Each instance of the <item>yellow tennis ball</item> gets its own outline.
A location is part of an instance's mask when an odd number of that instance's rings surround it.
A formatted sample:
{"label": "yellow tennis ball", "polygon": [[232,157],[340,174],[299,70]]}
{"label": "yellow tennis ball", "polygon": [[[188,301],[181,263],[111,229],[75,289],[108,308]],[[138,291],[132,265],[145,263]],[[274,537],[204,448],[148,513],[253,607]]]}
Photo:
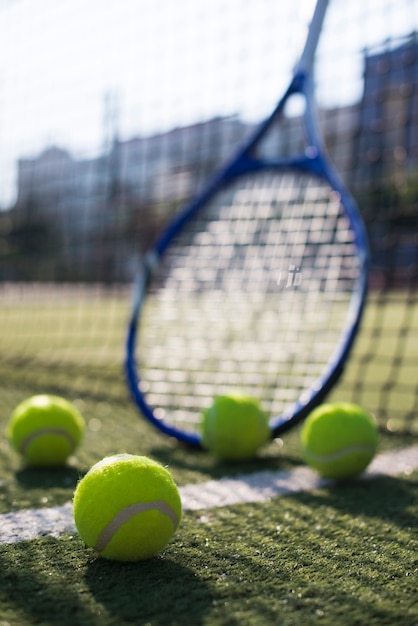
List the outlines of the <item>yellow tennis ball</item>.
{"label": "yellow tennis ball", "polygon": [[211,407],[203,411],[202,420],[202,444],[217,457],[227,460],[246,460],[254,457],[261,446],[270,439],[270,430],[268,417],[257,400],[248,396],[236,393],[234,394],[215,397]]}
{"label": "yellow tennis ball", "polygon": [[122,454],[105,458],[92,467],[77,485],[73,498],[75,524],[82,540],[106,559],[124,561],[136,561],[146,559],[159,553],[168,543],[177,529],[180,522],[182,510],[180,495],[170,472],[158,463],[146,457],[127,454]]}
{"label": "yellow tennis ball", "polygon": [[56,466],[64,464],[69,456],[80,443],[84,432],[84,419],[75,406],[68,401],[60,397],[51,395],[35,395],[23,401],[16,407],[11,416],[7,428],[6,433],[11,444],[24,458],[29,465],[36,466]]}
{"label": "yellow tennis ball", "polygon": [[378,443],[378,435],[377,426],[373,417],[358,405],[351,403],[328,403],[320,406],[313,410],[305,421],[301,431],[301,443],[303,455],[306,462],[324,477],[341,479],[350,478],[362,473],[374,457]]}

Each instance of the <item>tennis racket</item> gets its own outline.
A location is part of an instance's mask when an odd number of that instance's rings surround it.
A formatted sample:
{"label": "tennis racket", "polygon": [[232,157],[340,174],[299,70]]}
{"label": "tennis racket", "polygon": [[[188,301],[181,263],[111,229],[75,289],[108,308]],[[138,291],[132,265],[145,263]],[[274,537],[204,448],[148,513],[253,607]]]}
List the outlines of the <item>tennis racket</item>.
{"label": "tennis racket", "polygon": [[[314,55],[328,4],[327,0],[317,0],[305,45],[289,86],[275,108],[228,164],[217,173],[201,194],[184,208],[166,229],[146,257],[137,280],[126,345],[126,367],[128,386],[141,413],[159,430],[186,443],[201,446],[200,422],[202,410],[210,405],[214,396],[238,390],[259,399],[269,413],[272,438],[291,428],[320,403],[340,377],[358,329],[365,300],[368,255],[365,231],[354,201],[326,157],[316,121],[312,72]],[[272,137],[279,137],[288,101],[296,95],[303,98],[304,150],[287,158],[272,156]]]}

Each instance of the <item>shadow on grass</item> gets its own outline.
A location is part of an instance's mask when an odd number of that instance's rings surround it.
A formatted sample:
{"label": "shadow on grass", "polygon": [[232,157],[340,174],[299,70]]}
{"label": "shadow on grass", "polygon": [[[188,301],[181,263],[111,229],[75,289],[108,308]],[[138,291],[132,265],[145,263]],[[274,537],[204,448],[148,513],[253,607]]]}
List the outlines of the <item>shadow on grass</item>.
{"label": "shadow on grass", "polygon": [[160,557],[137,563],[118,563],[97,559],[88,566],[85,576],[85,580],[95,600],[111,614],[117,616],[121,620],[137,624],[150,623],[163,626],[172,624],[187,623],[197,626],[202,623],[212,604],[212,596],[210,588],[194,571],[177,562]]}
{"label": "shadow on grass", "polygon": [[74,580],[74,575],[58,539],[48,538],[41,541],[20,543],[0,547],[0,624],[3,618],[5,623],[22,624],[43,624],[53,626],[96,625],[94,607],[90,606],[80,594],[80,590]]}
{"label": "shadow on grass", "polygon": [[20,485],[26,489],[50,488],[57,487],[75,487],[81,476],[81,471],[74,467],[66,466],[52,468],[44,467],[25,467],[18,470],[15,474],[16,480]]}
{"label": "shadow on grass", "polygon": [[151,623],[156,626],[168,626],[185,622],[198,626],[202,623],[212,604],[212,594],[208,585],[191,569],[168,558],[160,557],[137,563],[118,563],[94,557],[74,540],[48,538],[41,541],[16,544],[0,547],[0,620],[13,617],[12,623],[27,624],[43,624],[51,626],[101,626],[130,623],[137,625]]}
{"label": "shadow on grass", "polygon": [[402,528],[416,527],[416,518],[412,511],[412,505],[418,501],[418,480],[406,480],[392,477],[382,476],[364,480],[343,481],[334,484],[328,489],[313,493],[306,492],[295,495],[298,501],[310,506],[330,506],[341,512],[351,516],[364,516],[388,521]]}
{"label": "shadow on grass", "polygon": [[159,447],[155,446],[150,450],[150,455],[155,458],[164,465],[166,465],[193,472],[198,472],[207,475],[208,480],[254,473],[262,471],[271,470],[291,469],[300,465],[300,459],[291,457],[278,450],[274,455],[261,455],[245,461],[223,461],[212,456],[209,452],[183,444],[177,442],[171,447]]}

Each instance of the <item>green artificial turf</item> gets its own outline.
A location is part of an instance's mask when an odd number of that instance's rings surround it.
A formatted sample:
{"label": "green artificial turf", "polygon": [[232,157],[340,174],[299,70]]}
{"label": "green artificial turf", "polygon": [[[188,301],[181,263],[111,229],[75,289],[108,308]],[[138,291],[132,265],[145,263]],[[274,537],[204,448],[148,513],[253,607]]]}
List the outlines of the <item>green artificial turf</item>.
{"label": "green artificial turf", "polygon": [[132,624],[143,625],[205,624],[209,625],[314,624],[413,626],[418,622],[417,585],[418,536],[416,522],[418,514],[418,477],[416,473],[408,479],[382,478],[365,482],[355,482],[312,493],[305,493],[255,505],[242,505],[216,510],[186,513],[179,531],[162,555],[142,563],[123,564],[103,560],[85,547],[77,536],[64,536],[0,547],[0,623],[12,626],[66,624],[100,626]]}
{"label": "green artificial turf", "polygon": [[[384,477],[261,502],[185,513],[178,532],[161,556],[143,563],[125,564],[106,562],[86,548],[75,533],[0,546],[0,626],[64,626],[183,625],[231,626],[308,624],[418,626],[417,590],[418,586],[418,472],[397,478]],[[183,446],[152,428],[140,415],[128,396],[122,369],[124,335],[127,310],[126,302],[113,300],[102,307],[95,299],[59,309],[56,301],[37,309],[14,306],[0,309],[1,336],[0,341],[0,433],[4,433],[10,413],[20,401],[35,393],[58,393],[75,402],[86,419],[86,438],[65,467],[52,470],[26,468],[4,436],[0,436],[0,514],[60,505],[70,501],[78,479],[103,456],[123,452],[148,455],[167,466],[180,486],[265,470],[296,469],[302,462],[299,445],[299,429],[294,429],[264,449],[257,460],[232,465],[218,461],[206,453]],[[402,331],[407,317],[408,326],[417,320],[401,297],[382,302],[375,299],[368,307],[362,331],[344,377],[329,399],[356,399],[376,413],[382,430],[379,451],[410,446],[418,440],[395,431],[406,423],[415,425],[417,341],[412,331]],[[393,378],[393,389],[386,383]]]}

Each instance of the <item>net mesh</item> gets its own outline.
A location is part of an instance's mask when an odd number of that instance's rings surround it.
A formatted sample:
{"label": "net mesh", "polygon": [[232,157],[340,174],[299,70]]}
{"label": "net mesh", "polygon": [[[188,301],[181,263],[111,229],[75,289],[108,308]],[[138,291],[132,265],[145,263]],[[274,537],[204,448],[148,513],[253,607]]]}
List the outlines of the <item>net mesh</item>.
{"label": "net mesh", "polygon": [[[129,403],[122,367],[132,281],[143,256],[163,227],[272,109],[287,83],[305,35],[302,25],[310,16],[313,2],[273,3],[269,0],[235,0],[231,3],[127,2],[122,10],[117,0],[104,3],[61,0],[35,4],[29,0],[5,0],[0,3],[0,337],[0,396],[14,393],[18,402],[30,392],[54,391],[73,397],[89,395],[101,402],[108,398]],[[346,371],[332,397],[357,401],[373,411],[386,432],[417,434],[418,294],[418,0],[388,0],[383,4],[371,0],[331,1],[317,54],[315,71],[320,124],[328,152],[357,201],[366,224],[371,248],[370,295],[361,331]],[[299,104],[296,99],[287,110],[286,127],[262,147],[265,155],[284,155],[303,146]],[[290,263],[283,266],[283,281],[288,279]],[[290,279],[298,281],[297,263]]]}

